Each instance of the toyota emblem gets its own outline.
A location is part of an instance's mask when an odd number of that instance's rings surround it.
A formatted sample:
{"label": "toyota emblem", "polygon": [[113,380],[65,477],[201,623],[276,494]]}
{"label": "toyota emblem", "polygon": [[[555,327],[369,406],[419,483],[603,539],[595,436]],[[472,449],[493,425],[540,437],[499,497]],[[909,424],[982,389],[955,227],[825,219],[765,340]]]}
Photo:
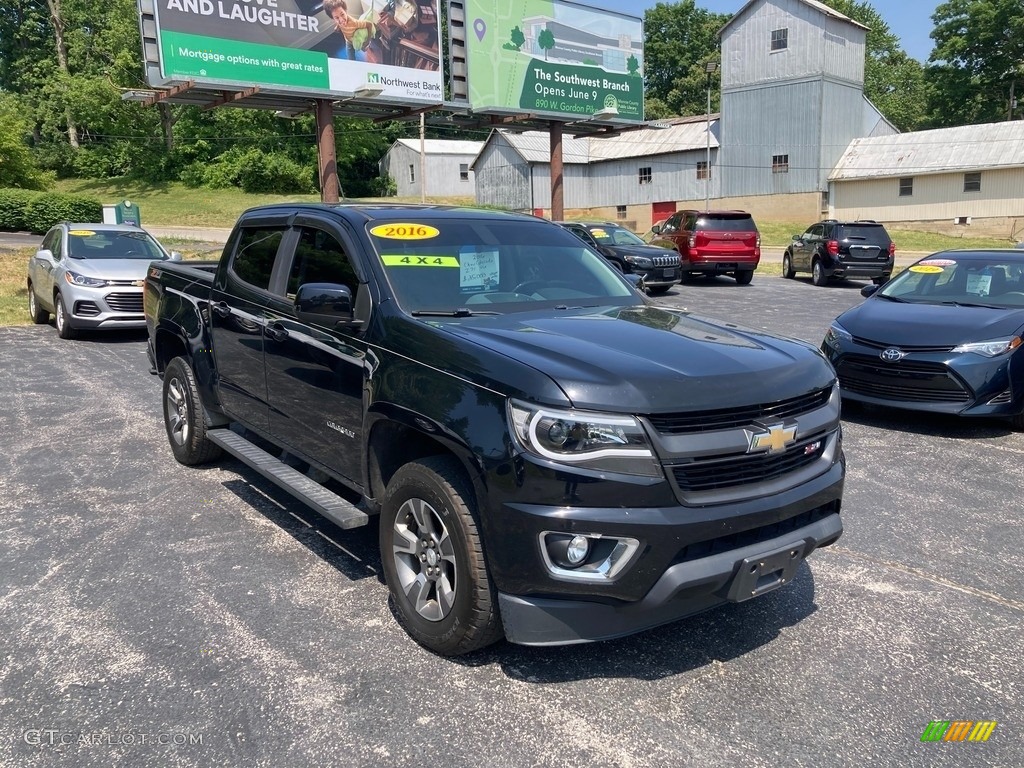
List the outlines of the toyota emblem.
{"label": "toyota emblem", "polygon": [[891,348],[886,349],[880,353],[880,358],[887,362],[897,362],[906,357],[907,353],[897,348]]}

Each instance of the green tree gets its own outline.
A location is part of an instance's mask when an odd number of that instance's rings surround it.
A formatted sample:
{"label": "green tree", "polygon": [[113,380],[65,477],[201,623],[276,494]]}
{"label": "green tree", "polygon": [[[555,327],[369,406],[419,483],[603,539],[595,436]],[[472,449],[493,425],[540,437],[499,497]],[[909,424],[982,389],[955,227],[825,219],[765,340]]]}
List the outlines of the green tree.
{"label": "green tree", "polygon": [[632,75],[637,75],[639,71],[639,62],[635,55],[631,54],[627,60],[627,71]]}
{"label": "green tree", "polygon": [[515,26],[511,31],[510,40],[515,49],[519,50],[525,42],[525,36],[519,26]]}
{"label": "green tree", "polygon": [[45,189],[49,180],[36,164],[27,141],[31,136],[31,121],[25,117],[25,106],[15,95],[0,93],[0,188],[8,187],[40,190]]}
{"label": "green tree", "polygon": [[[672,115],[704,114],[706,108],[706,74],[704,68],[705,61],[720,59],[717,33],[730,17],[726,14],[718,14],[696,7],[694,0],[683,0],[677,3],[659,3],[645,13],[645,36],[644,47],[645,101],[649,120]],[[712,88],[713,109],[717,109],[718,97],[717,88]]]}
{"label": "green tree", "polygon": [[934,26],[931,36],[935,43],[925,74],[928,102],[928,123],[931,128],[998,121],[1010,116],[1011,93],[1016,96],[1024,91],[1024,9],[1020,0],[949,0],[937,6],[932,18]]}
{"label": "green tree", "polygon": [[547,60],[547,52],[555,46],[555,38],[553,34],[549,29],[546,28],[538,34],[537,45],[545,52],[545,60]]}
{"label": "green tree", "polygon": [[899,39],[871,4],[852,0],[823,0],[832,8],[869,28],[865,41],[866,53],[864,83],[864,93],[889,121],[902,131],[915,130],[924,122],[926,110],[926,97],[923,65],[903,51]]}

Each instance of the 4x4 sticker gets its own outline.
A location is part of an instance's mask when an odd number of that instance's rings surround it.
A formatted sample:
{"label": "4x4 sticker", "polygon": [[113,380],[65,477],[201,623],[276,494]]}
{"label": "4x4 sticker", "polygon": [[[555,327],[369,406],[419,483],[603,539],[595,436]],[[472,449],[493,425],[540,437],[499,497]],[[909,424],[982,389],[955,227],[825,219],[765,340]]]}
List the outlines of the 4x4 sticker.
{"label": "4x4 sticker", "polygon": [[374,226],[370,231],[370,235],[380,238],[403,240],[415,240],[430,239],[436,237],[440,234],[438,229],[427,225],[411,223],[391,223]]}
{"label": "4x4 sticker", "polygon": [[453,267],[457,268],[460,266],[459,261],[456,257],[450,256],[416,255],[382,255],[381,257],[384,265],[389,267],[398,266],[443,267]]}

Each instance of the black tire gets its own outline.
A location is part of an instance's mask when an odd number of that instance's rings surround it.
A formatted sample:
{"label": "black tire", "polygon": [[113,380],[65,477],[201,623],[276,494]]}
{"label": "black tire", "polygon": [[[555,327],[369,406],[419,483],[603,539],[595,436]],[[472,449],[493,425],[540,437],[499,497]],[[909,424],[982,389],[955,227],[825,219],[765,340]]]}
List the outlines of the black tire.
{"label": "black tire", "polygon": [[48,322],[50,313],[40,306],[33,285],[28,282],[28,307],[30,318],[34,324],[44,324]]}
{"label": "black tire", "polygon": [[503,632],[499,617],[496,591],[490,580],[474,511],[474,496],[460,464],[451,456],[435,456],[406,464],[395,473],[384,494],[379,535],[382,563],[394,613],[400,624],[414,640],[435,653],[446,656],[454,656],[480,649],[501,639]]}
{"label": "black tire", "polygon": [[886,274],[878,277],[872,278],[872,282],[876,285],[880,286],[887,282],[887,281],[891,279],[891,274]]}
{"label": "black tire", "polygon": [[659,295],[663,294],[667,292],[671,286],[657,286],[653,287],[649,287],[647,290],[650,295]]}
{"label": "black tire", "polygon": [[176,357],[166,367],[163,382],[163,407],[165,427],[172,452],[179,463],[190,466],[201,464],[220,457],[222,449],[208,439],[205,414],[193,371],[187,361],[181,357]]}
{"label": "black tire", "polygon": [[829,278],[825,273],[820,260],[815,259],[812,265],[812,283],[816,286],[825,286],[828,282]]}
{"label": "black tire", "polygon": [[753,270],[741,270],[735,272],[734,276],[735,280],[738,285],[747,285],[751,283],[754,272]]}
{"label": "black tire", "polygon": [[1015,431],[1024,432],[1024,414],[1019,414],[1009,418],[1011,428]]}
{"label": "black tire", "polygon": [[73,328],[61,295],[59,292],[55,294],[54,304],[55,310],[55,323],[58,334],[61,339],[69,340],[77,338],[78,334],[77,329]]}
{"label": "black tire", "polygon": [[796,273],[792,266],[791,257],[788,252],[784,254],[782,262],[782,277],[786,279],[792,279],[795,277]]}

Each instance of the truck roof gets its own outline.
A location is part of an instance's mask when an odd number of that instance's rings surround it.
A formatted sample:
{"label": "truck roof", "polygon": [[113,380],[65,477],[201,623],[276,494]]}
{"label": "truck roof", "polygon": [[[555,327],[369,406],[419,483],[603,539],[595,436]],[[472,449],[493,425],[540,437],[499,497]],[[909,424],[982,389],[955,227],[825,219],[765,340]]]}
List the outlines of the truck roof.
{"label": "truck roof", "polygon": [[338,214],[345,218],[350,219],[393,221],[412,216],[422,219],[436,220],[478,218],[485,219],[504,218],[535,221],[544,220],[531,215],[498,210],[484,209],[465,206],[394,203],[379,202],[367,203],[308,203],[298,202],[265,205],[251,208],[243,213],[243,217],[277,210],[286,211],[301,211]]}

